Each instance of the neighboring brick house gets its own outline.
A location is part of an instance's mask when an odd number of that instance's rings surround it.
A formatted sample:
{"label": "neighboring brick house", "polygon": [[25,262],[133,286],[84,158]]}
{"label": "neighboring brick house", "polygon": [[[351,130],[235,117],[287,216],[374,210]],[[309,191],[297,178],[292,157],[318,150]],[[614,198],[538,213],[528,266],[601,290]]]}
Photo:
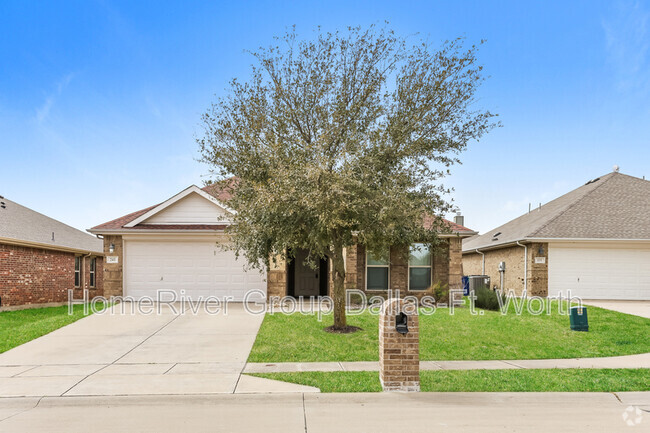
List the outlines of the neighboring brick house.
{"label": "neighboring brick house", "polygon": [[88,289],[91,297],[103,294],[103,264],[102,241],[81,231],[18,204],[0,196],[0,307],[4,308],[34,304],[51,304],[65,303],[68,298],[68,289],[75,289],[75,298],[82,298],[83,288]]}
{"label": "neighboring brick house", "polygon": [[[588,299],[650,300],[650,181],[622,174],[616,171],[589,181],[584,185],[497,228],[462,241],[464,275],[488,275],[491,279],[491,285],[513,291],[520,296],[525,288],[528,295],[547,296],[570,295]],[[506,268],[499,272],[500,262]]]}
{"label": "neighboring brick house", "polygon": [[[253,300],[246,295],[254,289],[261,298],[273,296],[318,296],[328,294],[331,286],[331,266],[327,260],[322,260],[316,270],[304,264],[308,251],[296,251],[296,259],[288,263],[276,262],[266,271],[247,270],[243,259],[238,260],[233,251],[224,250],[220,246],[229,242],[224,230],[230,223],[229,194],[213,185],[202,188],[193,185],[166,201],[92,228],[89,232],[103,235],[106,258],[104,287],[106,296],[157,297],[160,290],[195,298],[212,296],[218,298],[229,296],[235,301]],[[374,260],[360,245],[346,249],[346,287],[359,289],[377,294],[385,293],[387,287],[419,295],[434,284],[460,286],[462,273],[461,239],[477,233],[460,225],[447,221],[451,230],[441,235],[443,241],[436,254],[429,254],[424,247],[417,251],[410,264],[404,259],[407,246],[401,253],[397,247],[390,250],[390,261]]]}

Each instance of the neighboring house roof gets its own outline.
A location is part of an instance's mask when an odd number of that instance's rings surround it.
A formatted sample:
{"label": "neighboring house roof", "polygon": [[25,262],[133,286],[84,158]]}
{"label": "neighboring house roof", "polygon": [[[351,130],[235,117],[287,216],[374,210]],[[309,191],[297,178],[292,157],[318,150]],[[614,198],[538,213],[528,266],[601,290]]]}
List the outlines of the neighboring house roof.
{"label": "neighboring house roof", "polygon": [[613,172],[590,181],[584,185],[552,201],[484,234],[467,239],[463,243],[463,252],[470,252],[476,249],[489,248],[526,240],[556,239],[650,240],[650,181],[615,172]]}
{"label": "neighboring house roof", "polygon": [[51,249],[87,253],[103,254],[103,241],[97,238],[14,202],[3,197],[0,201],[0,242]]}
{"label": "neighboring house roof", "polygon": [[[151,212],[183,193],[182,192],[166,201],[132,213],[94,227],[88,230],[93,233],[102,233],[120,231],[139,231],[150,230],[157,231],[166,230],[170,231],[187,230],[222,230],[227,226],[223,224],[145,224],[139,223],[133,224],[137,220],[147,216],[145,215]],[[237,178],[230,178],[201,188],[202,191],[217,199],[218,202],[226,204],[232,197],[232,191],[236,186]],[[453,234],[463,237],[474,235],[478,232],[444,219],[444,223],[448,225]],[[424,224],[432,224],[432,218],[430,217],[425,217]],[[186,191],[199,187],[193,186],[189,186]]]}

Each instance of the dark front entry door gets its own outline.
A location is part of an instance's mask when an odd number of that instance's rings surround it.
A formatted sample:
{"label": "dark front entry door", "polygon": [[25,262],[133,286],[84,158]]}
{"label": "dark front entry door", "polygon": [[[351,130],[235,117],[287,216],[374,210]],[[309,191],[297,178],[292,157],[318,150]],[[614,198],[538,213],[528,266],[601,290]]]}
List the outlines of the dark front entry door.
{"label": "dark front entry door", "polygon": [[289,293],[296,297],[315,297],[327,294],[327,260],[319,260],[316,270],[304,262],[308,256],[308,250],[297,250],[294,259],[291,264],[289,271],[292,274],[289,280],[290,288]]}

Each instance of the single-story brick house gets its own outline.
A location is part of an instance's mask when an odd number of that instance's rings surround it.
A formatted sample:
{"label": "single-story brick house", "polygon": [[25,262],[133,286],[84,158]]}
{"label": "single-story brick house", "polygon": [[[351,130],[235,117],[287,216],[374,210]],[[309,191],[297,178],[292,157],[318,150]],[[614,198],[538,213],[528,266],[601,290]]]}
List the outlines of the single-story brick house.
{"label": "single-story brick house", "polygon": [[82,289],[88,289],[91,296],[103,295],[103,263],[102,240],[34,211],[8,199],[0,197],[0,306],[4,308],[33,304],[63,303],[68,300],[68,289],[75,289],[75,298],[82,298]]}
{"label": "single-story brick house", "polygon": [[[104,278],[104,289],[106,296],[155,297],[159,289],[169,290],[193,298],[213,296],[219,298],[230,296],[237,301],[245,300],[246,293],[255,289],[264,293],[264,297],[279,296],[318,296],[328,294],[331,286],[331,267],[327,260],[321,261],[319,269],[315,270],[303,264],[306,251],[296,251],[296,260],[289,263],[280,262],[263,272],[247,269],[242,259],[238,261],[233,252],[220,248],[219,244],[227,244],[229,240],[224,230],[230,223],[228,216],[233,214],[227,205],[230,194],[214,184],[201,188],[193,185],[161,203],[94,227],[88,231],[103,236],[106,259]],[[459,286],[462,274],[461,265],[461,240],[477,233],[455,223],[448,222],[452,231],[443,235],[446,254],[434,255],[422,250],[408,264],[402,260],[396,249],[390,251],[390,262],[372,260],[361,245],[346,250],[346,287],[380,293],[388,288],[419,293],[437,282]]]}
{"label": "single-story brick house", "polygon": [[[493,286],[515,291],[519,295],[525,288],[528,295],[553,296],[570,294],[586,299],[650,300],[650,181],[614,172],[589,181],[582,186],[487,233],[469,238],[462,241],[464,275],[489,275]],[[500,262],[506,268],[499,272]]]}

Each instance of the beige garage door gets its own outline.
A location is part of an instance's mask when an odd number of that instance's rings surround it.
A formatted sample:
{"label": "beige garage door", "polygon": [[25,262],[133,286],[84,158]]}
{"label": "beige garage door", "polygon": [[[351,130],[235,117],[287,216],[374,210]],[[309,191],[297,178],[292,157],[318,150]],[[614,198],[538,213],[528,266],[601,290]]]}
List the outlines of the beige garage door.
{"label": "beige garage door", "polygon": [[[185,296],[195,300],[204,299],[213,296],[223,299],[227,296],[238,302],[244,300],[247,292],[256,289],[266,293],[266,274],[256,269],[246,270],[243,259],[237,260],[233,252],[220,249],[213,240],[175,241],[158,241],[128,240],[125,243],[124,273],[125,295],[138,299],[146,295],[157,300],[157,293],[161,290],[175,292],[179,297],[183,291]],[[172,295],[165,295],[164,299],[169,299]],[[254,300],[260,300],[259,296]]]}
{"label": "beige garage door", "polygon": [[549,296],[556,296],[561,292],[564,297],[569,289],[572,296],[578,296],[584,299],[650,300],[650,248],[619,248],[555,246],[551,245],[549,249]]}

